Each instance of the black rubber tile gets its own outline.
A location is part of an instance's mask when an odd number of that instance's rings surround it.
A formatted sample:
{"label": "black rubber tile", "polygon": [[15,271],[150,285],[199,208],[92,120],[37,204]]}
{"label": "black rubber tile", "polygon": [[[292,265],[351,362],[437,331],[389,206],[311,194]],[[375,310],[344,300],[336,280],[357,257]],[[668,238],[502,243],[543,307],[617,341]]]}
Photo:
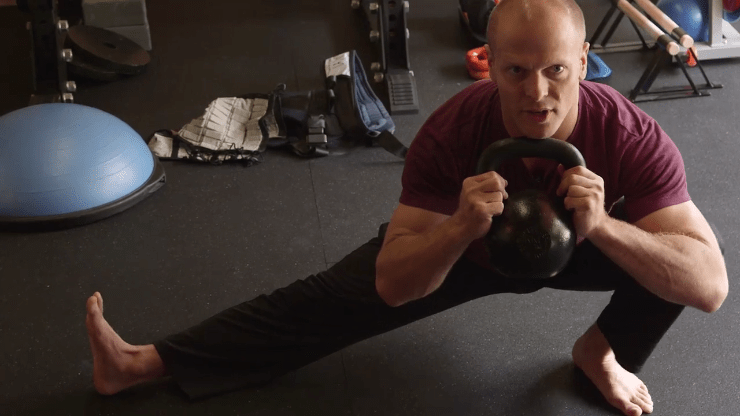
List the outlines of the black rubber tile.
{"label": "black rubber tile", "polygon": [[0,265],[4,278],[0,280],[1,303],[8,306],[0,317],[3,338],[2,355],[10,358],[4,367],[4,377],[18,380],[5,389],[8,399],[18,400],[47,392],[50,386],[37,380],[46,379],[67,390],[70,382],[88,389],[91,365],[84,327],[84,301],[96,289],[104,294],[108,319],[128,342],[147,343],[196,323],[225,308],[278,288],[322,269],[324,265],[317,215],[307,167],[276,155],[263,163],[249,168],[238,166],[204,166],[181,163],[165,163],[169,181],[158,193],[119,215],[88,226],[52,233],[0,234],[0,244],[4,247]]}
{"label": "black rubber tile", "polygon": [[400,177],[403,166],[401,161],[381,148],[360,148],[346,155],[326,158],[311,162],[311,170],[316,196],[322,235],[327,262],[337,262],[356,248],[377,235],[379,225],[389,221],[400,194]]}
{"label": "black rubber tile", "polygon": [[564,414],[610,414],[604,402],[570,361],[570,351],[573,343],[593,322],[608,299],[608,294],[581,294],[576,298],[573,293],[544,290],[527,296],[503,294],[477,300],[351,347],[346,354],[349,387],[359,415],[372,414],[452,415],[507,414],[557,415]]}
{"label": "black rubber tile", "polygon": [[[478,300],[349,347],[345,353],[349,387],[358,414],[465,415],[497,414],[546,415],[618,415],[596,389],[572,363],[570,353],[573,343],[595,320],[609,299],[610,293],[579,293],[546,289],[531,295],[496,295]],[[738,317],[736,302],[728,298],[728,304],[714,316],[687,309],[658,346],[639,376],[649,388],[655,403],[655,414],[691,414],[702,409],[730,410],[737,387],[737,352],[731,347],[734,337],[732,321]]]}
{"label": "black rubber tile", "polygon": [[[196,323],[221,310],[324,269],[376,234],[378,225],[388,220],[399,199],[402,163],[380,148],[357,148],[347,155],[307,161],[281,151],[267,151],[260,166],[208,166],[177,162],[165,163],[169,183],[153,196],[121,214],[89,226],[54,233],[0,234],[0,353],[5,358],[0,372],[2,413],[14,415],[82,414],[355,415],[618,415],[570,362],[571,344],[592,324],[609,299],[609,293],[580,293],[545,290],[529,295],[499,295],[479,300],[354,345],[284,377],[262,389],[249,389],[191,404],[167,379],[112,397],[101,397],[92,391],[92,362],[84,325],[84,300],[96,289],[104,293],[107,319],[128,342],[147,343]],[[344,0],[312,4],[296,1],[261,3],[224,1],[147,4],[154,48],[149,71],[131,79],[105,84],[81,83],[76,101],[117,115],[144,136],[158,129],[177,128],[198,116],[214,98],[269,91],[280,82],[292,90],[320,89],[322,60],[354,47],[368,69],[375,56],[360,15]],[[704,63],[709,79],[725,86],[706,97],[638,104],[667,130],[683,154],[693,201],[719,229],[725,241],[732,290],[722,309],[711,315],[688,309],[665,336],[640,375],[650,389],[658,415],[735,414],[740,389],[736,323],[740,318],[740,304],[734,290],[740,229],[735,220],[738,195],[736,154],[738,93],[738,59]],[[410,3],[410,61],[419,89],[420,113],[394,116],[399,139],[409,145],[422,123],[438,106],[472,82],[465,71],[465,52],[471,47],[460,30],[455,2],[418,1]],[[12,8],[1,8],[0,29],[0,49],[9,59],[0,64],[0,109],[3,113],[26,105],[30,89],[27,35],[24,17]],[[614,72],[609,84],[628,95],[652,58],[652,51],[602,55]],[[656,86],[686,82],[680,71],[669,67],[656,79]],[[583,1],[591,32],[607,6]],[[613,41],[631,41],[631,27],[623,23]],[[383,85],[373,85],[382,98]]]}
{"label": "black rubber tile", "polygon": [[[4,414],[30,416],[51,414],[138,415],[255,415],[263,416],[316,415],[326,414],[347,416],[352,415],[349,401],[342,384],[335,384],[332,378],[322,378],[322,384],[311,381],[298,381],[294,378],[287,377],[265,388],[240,391],[220,396],[214,399],[191,402],[167,379],[154,383],[138,386],[115,396],[101,396],[91,392],[87,389],[59,386],[48,392],[37,393],[15,400],[3,400]],[[324,371],[315,375],[326,375]]]}

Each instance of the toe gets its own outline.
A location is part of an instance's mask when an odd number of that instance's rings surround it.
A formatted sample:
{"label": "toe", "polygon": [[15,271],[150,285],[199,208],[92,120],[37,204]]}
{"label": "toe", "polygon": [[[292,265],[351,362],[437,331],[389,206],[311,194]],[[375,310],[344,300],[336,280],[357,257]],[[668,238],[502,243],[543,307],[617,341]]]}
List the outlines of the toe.
{"label": "toe", "polygon": [[646,394],[639,392],[635,395],[639,398],[646,403],[652,405],[653,403],[651,398],[649,394]]}
{"label": "toe", "polygon": [[99,308],[97,298],[94,296],[92,296],[88,298],[86,305],[86,307],[88,314],[92,314],[96,313]]}
{"label": "toe", "polygon": [[632,404],[625,408],[625,415],[630,416],[641,416],[642,414],[642,410],[639,406]]}
{"label": "toe", "polygon": [[638,406],[639,406],[641,410],[640,415],[643,411],[647,413],[651,413],[653,409],[653,406],[651,401],[645,398],[638,395],[636,395],[634,399],[633,397],[632,403]]}
{"label": "toe", "polygon": [[103,303],[102,294],[101,296],[100,292],[96,292],[95,291],[94,296],[97,300],[98,306],[100,309],[102,313],[103,310]]}
{"label": "toe", "polygon": [[618,409],[620,409],[625,415],[630,416],[639,416],[642,414],[642,410],[640,406],[627,400],[620,398],[616,398],[610,402],[611,404]]}
{"label": "toe", "polygon": [[653,404],[652,400],[649,400],[649,399],[643,402],[645,403],[641,406],[644,412],[645,411],[647,413],[652,413],[653,409]]}

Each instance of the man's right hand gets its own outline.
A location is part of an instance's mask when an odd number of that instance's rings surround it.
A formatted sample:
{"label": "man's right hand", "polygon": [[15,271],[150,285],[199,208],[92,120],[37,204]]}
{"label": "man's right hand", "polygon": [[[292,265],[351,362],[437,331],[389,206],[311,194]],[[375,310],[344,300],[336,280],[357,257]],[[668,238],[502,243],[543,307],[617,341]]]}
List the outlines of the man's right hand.
{"label": "man's right hand", "polygon": [[490,228],[492,216],[500,216],[504,209],[503,201],[509,197],[505,189],[508,182],[493,170],[482,174],[466,178],[463,182],[458,208],[451,218],[472,240],[483,237]]}

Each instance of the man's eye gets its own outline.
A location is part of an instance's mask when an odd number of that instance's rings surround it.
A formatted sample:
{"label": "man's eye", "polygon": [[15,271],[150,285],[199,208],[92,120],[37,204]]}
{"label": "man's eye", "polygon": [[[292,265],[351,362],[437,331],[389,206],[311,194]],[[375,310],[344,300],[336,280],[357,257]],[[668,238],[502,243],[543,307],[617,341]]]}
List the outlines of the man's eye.
{"label": "man's eye", "polygon": [[511,67],[510,70],[511,73],[516,74],[520,74],[522,71],[523,70],[519,67]]}
{"label": "man's eye", "polygon": [[563,65],[556,65],[554,66],[553,67],[553,71],[557,73],[559,73],[563,72],[565,68],[564,67]]}

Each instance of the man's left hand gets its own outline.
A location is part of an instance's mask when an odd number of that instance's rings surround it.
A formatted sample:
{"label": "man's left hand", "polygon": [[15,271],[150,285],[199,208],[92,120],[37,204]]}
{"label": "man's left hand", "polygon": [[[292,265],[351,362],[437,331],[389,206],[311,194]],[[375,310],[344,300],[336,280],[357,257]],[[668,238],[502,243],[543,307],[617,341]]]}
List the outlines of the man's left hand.
{"label": "man's left hand", "polygon": [[588,238],[592,232],[602,225],[608,218],[604,205],[604,182],[601,177],[584,167],[580,166],[565,170],[562,165],[557,168],[563,177],[556,192],[559,197],[565,196],[564,201],[565,208],[573,211],[573,219],[577,234],[581,237]]}

